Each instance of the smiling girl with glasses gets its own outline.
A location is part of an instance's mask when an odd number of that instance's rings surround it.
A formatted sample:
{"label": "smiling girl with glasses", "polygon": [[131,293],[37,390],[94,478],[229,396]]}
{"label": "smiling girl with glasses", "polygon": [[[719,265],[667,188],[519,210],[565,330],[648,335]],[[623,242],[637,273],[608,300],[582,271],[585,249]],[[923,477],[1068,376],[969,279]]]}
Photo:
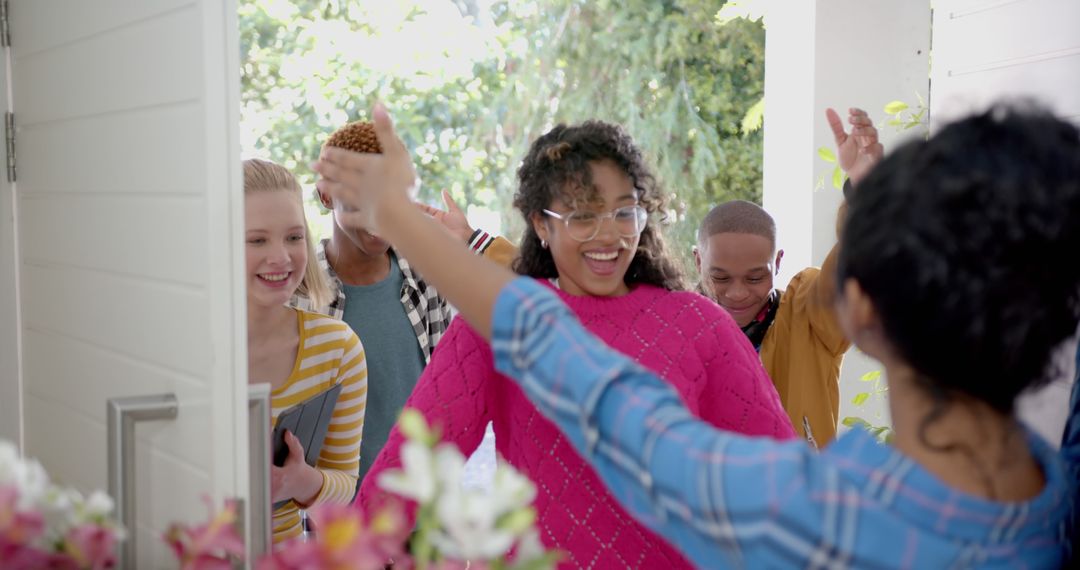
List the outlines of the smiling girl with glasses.
{"label": "smiling girl with glasses", "polygon": [[[656,220],[663,209],[663,193],[630,137],[620,127],[597,121],[571,126],[559,125],[533,143],[518,172],[519,186],[514,203],[528,224],[514,268],[520,274],[530,276],[556,292],[590,331],[667,380],[694,414],[712,425],[745,434],[781,438],[794,437],[794,431],[753,348],[726,312],[700,295],[682,290],[684,284],[667,251]],[[406,406],[418,409],[467,455],[480,444],[488,421],[493,422],[499,456],[536,482],[538,526],[545,546],[565,551],[564,568],[690,568],[690,564],[662,539],[628,515],[552,423],[544,418],[512,381],[496,373],[489,343],[464,321],[458,318],[447,331]],[[378,472],[401,465],[403,436],[395,430],[363,483],[357,503],[364,508],[379,505]]]}

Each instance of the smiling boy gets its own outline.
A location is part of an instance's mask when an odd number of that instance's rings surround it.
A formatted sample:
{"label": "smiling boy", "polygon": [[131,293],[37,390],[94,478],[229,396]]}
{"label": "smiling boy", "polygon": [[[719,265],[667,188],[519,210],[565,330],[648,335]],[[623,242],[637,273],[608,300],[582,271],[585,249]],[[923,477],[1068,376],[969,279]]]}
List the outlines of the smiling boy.
{"label": "smiling boy", "polygon": [[[732,316],[757,350],[797,431],[814,445],[823,446],[835,438],[839,408],[839,377],[843,356],[850,346],[834,316],[836,246],[829,252],[821,268],[806,268],[793,277],[786,290],[774,289],[774,281],[785,252],[776,248],[776,231],[774,219],[761,207],[747,201],[731,201],[716,206],[707,214],[699,228],[695,259],[701,279],[699,291],[714,300]],[[849,177],[844,193],[849,193],[880,159],[883,151],[875,129],[865,111],[850,108],[848,121],[853,127],[848,134],[838,114],[830,108],[826,114],[836,141],[840,165]],[[843,220],[845,206],[841,206],[838,222]]]}

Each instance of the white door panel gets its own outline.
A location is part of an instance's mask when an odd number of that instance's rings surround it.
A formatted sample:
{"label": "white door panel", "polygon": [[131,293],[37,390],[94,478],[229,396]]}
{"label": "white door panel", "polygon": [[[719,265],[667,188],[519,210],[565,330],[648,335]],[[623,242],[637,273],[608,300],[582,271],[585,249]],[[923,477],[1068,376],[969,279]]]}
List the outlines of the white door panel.
{"label": "white door panel", "polygon": [[[209,312],[205,290],[143,278],[111,274],[107,272],[56,265],[40,266],[24,259],[22,302],[25,328],[54,332],[188,375],[195,381],[207,383],[212,348],[206,335]],[[35,353],[24,347],[24,357]],[[32,222],[31,218],[20,216],[23,221]],[[170,239],[184,239],[172,235]]]}
{"label": "white door panel", "polygon": [[[13,38],[14,67],[19,77],[13,82],[14,98],[21,125],[31,126],[41,122],[83,117],[113,112],[127,112],[142,108],[196,100],[201,96],[204,80],[201,53],[203,47],[200,26],[199,2],[185,8],[45,50],[23,55],[18,44],[20,35]],[[146,128],[154,128],[154,123],[147,123]]]}
{"label": "white door panel", "polygon": [[14,17],[19,23],[19,53],[28,54],[45,50],[101,34],[195,4],[192,0],[115,0],[75,1],[38,0],[32,10],[23,8],[24,0],[18,0],[13,3]]}
{"label": "white door panel", "polygon": [[[935,22],[934,65],[941,64],[951,69],[954,63],[975,60],[986,62],[1007,62],[1022,54],[1031,55],[1054,52],[1070,44],[1068,38],[1077,36],[1077,23],[1080,19],[1080,4],[1073,0],[1030,0],[1006,2],[966,1],[935,2]],[[946,59],[939,62],[939,56]]]}
{"label": "white door panel", "polygon": [[[198,495],[186,500],[167,500],[171,494],[193,488],[210,489],[210,477],[206,470],[159,450],[169,439],[163,432],[174,431],[166,422],[140,424],[135,457],[137,474],[136,491],[138,497],[135,529],[129,529],[138,542],[139,568],[171,567],[166,557],[151,562],[148,556],[155,543],[160,542],[161,531],[172,521],[181,520],[197,521],[207,516],[206,507]],[[103,446],[106,438],[104,429],[97,419],[78,413],[73,413],[68,406],[29,395],[26,399],[27,418],[45,416],[52,417],[56,429],[48,431],[37,430],[28,433],[27,445],[43,463],[47,463],[51,470],[62,475],[55,477],[59,482],[81,488],[96,488],[92,474],[106,470],[106,457],[102,454],[77,455],[62,450],[79,445],[91,449]],[[181,410],[178,422],[187,411]]]}
{"label": "white door panel", "polygon": [[[201,127],[205,121],[205,111],[198,100],[67,120],[26,125],[20,113],[19,144],[20,154],[43,156],[64,156],[66,168],[60,169],[39,161],[20,167],[20,181],[31,183],[25,192],[56,193],[90,192],[139,193],[167,193],[200,195],[205,192],[206,166],[200,158],[206,147],[206,134]],[[168,153],[140,153],[139,160],[132,160],[131,147],[170,149]],[[127,145],[101,145],[100,140],[127,141]]]}
{"label": "white door panel", "polygon": [[936,128],[951,119],[999,100],[1028,98],[1047,106],[1061,115],[1080,121],[1080,0],[1034,0],[993,2],[968,0],[945,0],[934,3],[931,110],[932,127]]}
{"label": "white door panel", "polygon": [[247,489],[247,403],[242,246],[243,207],[238,138],[239,73],[235,5],[231,0],[163,1],[12,0],[12,76],[19,156],[17,188],[21,324],[27,453],[40,458],[55,478],[88,490],[107,487],[106,400],[118,397],[175,393],[179,409],[177,419],[140,423],[136,429],[135,466],[136,520],[130,534],[139,551],[135,567],[168,567],[171,556],[159,538],[169,521],[195,521],[207,516],[201,497],[245,496]]}
{"label": "white door panel", "polygon": [[[23,228],[23,258],[26,263],[93,269],[123,276],[138,276],[170,283],[204,287],[208,282],[206,272],[207,226],[205,202],[200,196],[98,194],[80,193],[75,195],[51,194],[24,197],[20,205],[22,214],[32,219],[50,219],[49,225],[40,224]],[[131,236],[148,236],[135,240]]]}
{"label": "white door panel", "polygon": [[[188,424],[183,431],[167,430],[159,436],[161,446],[184,462],[197,465],[207,453],[207,443],[212,437],[203,382],[186,375],[98,346],[60,335],[30,328],[25,331],[28,351],[27,359],[32,365],[26,373],[35,379],[34,396],[43,402],[52,402],[93,421],[102,441],[94,443],[96,448],[104,444],[105,408],[99,404],[101,391],[116,396],[134,396],[145,394],[147,386],[161,387],[166,392],[175,393],[183,406],[181,416]],[[64,436],[63,430],[52,430],[60,436]],[[64,354],[64,358],[54,358],[56,353]],[[147,433],[140,430],[137,435],[144,437]]]}

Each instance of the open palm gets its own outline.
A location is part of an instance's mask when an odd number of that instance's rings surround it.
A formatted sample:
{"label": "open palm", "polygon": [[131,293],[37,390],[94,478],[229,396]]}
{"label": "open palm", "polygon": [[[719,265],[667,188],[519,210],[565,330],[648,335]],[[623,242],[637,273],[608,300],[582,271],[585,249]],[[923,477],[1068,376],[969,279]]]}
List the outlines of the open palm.
{"label": "open palm", "polygon": [[878,139],[878,132],[865,111],[857,108],[849,109],[848,121],[851,125],[851,133],[847,132],[840,116],[834,109],[828,108],[825,113],[834,137],[837,150],[838,163],[851,180],[852,184],[857,185],[883,156],[883,147]]}

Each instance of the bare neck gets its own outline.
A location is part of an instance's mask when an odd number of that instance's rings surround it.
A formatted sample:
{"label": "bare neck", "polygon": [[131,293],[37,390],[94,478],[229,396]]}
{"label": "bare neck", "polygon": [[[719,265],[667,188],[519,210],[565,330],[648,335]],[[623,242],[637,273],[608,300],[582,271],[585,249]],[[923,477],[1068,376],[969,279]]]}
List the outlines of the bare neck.
{"label": "bare neck", "polygon": [[279,335],[279,331],[295,329],[295,310],[283,305],[266,307],[249,302],[247,309],[247,333],[249,345],[256,344]]}
{"label": "bare neck", "polygon": [[996,411],[985,403],[969,398],[956,397],[939,402],[918,385],[913,371],[905,366],[886,364],[889,381],[889,396],[896,448],[913,459],[950,487],[971,495],[995,501],[1026,501],[1037,495],[1045,486],[1045,478],[1028,445],[1026,434],[1014,416]]}

